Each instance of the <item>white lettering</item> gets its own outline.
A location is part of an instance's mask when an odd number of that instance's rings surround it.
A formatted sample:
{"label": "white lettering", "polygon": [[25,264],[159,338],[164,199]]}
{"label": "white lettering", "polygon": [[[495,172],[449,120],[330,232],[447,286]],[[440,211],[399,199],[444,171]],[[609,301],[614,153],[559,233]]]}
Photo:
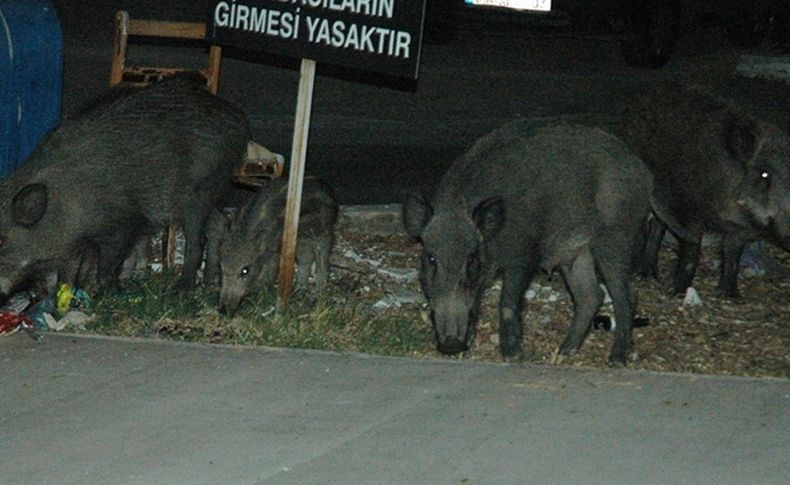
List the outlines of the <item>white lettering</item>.
{"label": "white lettering", "polygon": [[402,57],[408,59],[410,55],[411,33],[402,31],[397,31],[397,43],[395,49],[395,53],[390,53],[396,57]]}
{"label": "white lettering", "polygon": [[330,44],[330,34],[329,23],[327,19],[323,19],[320,25],[318,34],[316,38],[316,42],[319,43],[323,42],[328,45]]}
{"label": "white lettering", "polygon": [[357,1],[357,5],[356,12],[362,14],[367,15],[371,15],[371,13],[370,0],[359,0]]}
{"label": "white lettering", "polygon": [[378,8],[375,14],[380,17],[385,16],[388,18],[392,18],[394,13],[394,0],[378,0]]}
{"label": "white lettering", "polygon": [[345,34],[344,36],[345,23],[339,20],[335,21],[332,27],[332,34],[331,45],[334,47],[342,47],[343,45]]}
{"label": "white lettering", "polygon": [[253,8],[251,15],[251,26],[250,30],[258,32],[265,32],[266,27],[267,9],[261,9]]}
{"label": "white lettering", "polygon": [[237,5],[237,15],[234,27],[238,29],[249,30],[249,7],[246,5]]}
{"label": "white lettering", "polygon": [[346,34],[345,43],[343,44],[343,48],[347,48],[351,47],[355,50],[360,50],[359,45],[358,28],[356,24],[351,24]]}
{"label": "white lettering", "polygon": [[317,18],[313,18],[309,16],[305,16],[306,20],[308,29],[308,38],[309,42],[316,42],[315,37],[315,31],[316,27],[321,19]]}
{"label": "white lettering", "polygon": [[270,10],[269,12],[267,24],[267,32],[272,32],[278,29],[279,21],[281,12],[278,10]]}
{"label": "white lettering", "polygon": [[343,2],[340,6],[340,10],[343,11],[347,10],[353,13],[357,13],[357,7],[355,1],[356,0],[343,0]]}
{"label": "white lettering", "polygon": [[226,27],[228,24],[228,12],[230,8],[227,2],[219,2],[215,8],[214,23],[219,27]]}
{"label": "white lettering", "polygon": [[367,26],[363,26],[362,31],[362,46],[361,50],[364,50],[370,52],[374,52],[372,40],[373,29],[372,29]]}
{"label": "white lettering", "polygon": [[378,27],[374,27],[375,30],[378,35],[379,33],[378,53],[382,53],[384,50],[384,44],[386,35],[390,32],[389,30],[382,28]]}

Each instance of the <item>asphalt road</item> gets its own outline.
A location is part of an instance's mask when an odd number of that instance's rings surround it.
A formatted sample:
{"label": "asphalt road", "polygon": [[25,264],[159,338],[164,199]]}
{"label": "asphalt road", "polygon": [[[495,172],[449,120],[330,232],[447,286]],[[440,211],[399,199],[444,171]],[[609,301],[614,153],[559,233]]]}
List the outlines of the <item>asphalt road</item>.
{"label": "asphalt road", "polygon": [[[517,22],[503,23],[472,22],[459,20],[458,38],[446,44],[423,46],[419,81],[412,83],[319,64],[315,87],[306,172],[324,177],[335,187],[343,204],[391,203],[399,201],[404,190],[430,191],[451,161],[474,143],[477,138],[511,118],[571,118],[607,126],[642,91],[663,82],[699,82],[733,98],[784,127],[790,120],[790,95],[785,84],[743,79],[733,74],[739,55],[754,52],[729,46],[722,29],[711,28],[685,32],[673,61],[661,69],[649,70],[627,66],[621,57],[619,47],[611,38],[569,37],[561,31],[550,33],[527,28]],[[53,1],[63,22],[65,42],[64,111],[70,115],[106,87],[109,77],[114,11],[126,8],[133,17],[169,20],[204,20],[203,2],[136,0]],[[255,139],[289,159],[295,114],[299,61],[226,48],[223,61],[219,95],[239,104],[251,117]],[[206,59],[203,49],[146,44],[129,47],[131,61],[156,65],[200,66]]]}
{"label": "asphalt road", "polygon": [[786,484],[790,471],[790,381],[564,368],[557,366],[502,365],[446,360],[438,361],[240,347],[47,335],[40,343],[20,334],[0,339],[0,484],[201,484],[205,483],[328,484],[612,484],[617,483]]}

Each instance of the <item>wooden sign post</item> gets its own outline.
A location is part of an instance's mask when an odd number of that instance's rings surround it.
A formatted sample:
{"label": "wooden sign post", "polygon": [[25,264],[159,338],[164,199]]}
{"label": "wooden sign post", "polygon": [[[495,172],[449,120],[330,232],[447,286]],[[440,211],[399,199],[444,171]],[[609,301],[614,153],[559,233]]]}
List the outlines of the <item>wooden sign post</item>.
{"label": "wooden sign post", "polygon": [[314,60],[302,59],[301,64],[294,133],[292,146],[287,199],[280,264],[278,302],[278,307],[282,309],[287,308],[292,289],[296,246],[307,147],[316,64]]}
{"label": "wooden sign post", "polygon": [[206,37],[209,43],[262,51],[302,59],[297,104],[280,266],[278,308],[287,309],[293,283],[295,253],[315,74],[316,62],[324,62],[392,76],[417,79],[421,49],[422,31],[426,0],[213,0],[210,4],[209,20]]}

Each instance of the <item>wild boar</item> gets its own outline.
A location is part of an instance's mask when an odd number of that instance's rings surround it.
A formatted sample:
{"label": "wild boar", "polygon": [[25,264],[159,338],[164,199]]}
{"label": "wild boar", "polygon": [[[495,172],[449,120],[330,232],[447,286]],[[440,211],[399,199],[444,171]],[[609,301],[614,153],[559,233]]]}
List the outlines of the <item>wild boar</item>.
{"label": "wild boar", "polygon": [[524,293],[538,269],[551,273],[559,268],[574,302],[574,317],[560,351],[569,356],[581,346],[604,297],[600,284],[604,282],[612,298],[617,323],[610,358],[612,365],[624,365],[633,347],[631,327],[637,301],[632,285],[632,259],[638,248],[652,188],[650,172],[632,152],[618,139],[598,129],[564,124],[536,128],[518,120],[483,137],[471,149],[452,164],[440,182],[431,200],[413,194],[405,201],[403,219],[407,232],[422,242],[420,281],[429,303],[439,351],[450,354],[465,351],[474,338],[481,298],[496,276],[503,278],[499,305],[501,354],[507,358],[517,357],[522,351]]}
{"label": "wild boar", "polygon": [[[226,226],[219,244],[219,260],[221,271],[220,312],[233,315],[241,301],[250,293],[274,287],[278,274],[282,242],[288,183],[287,178],[279,178],[266,183],[250,201],[239,209]],[[316,290],[322,289],[328,279],[329,269],[329,257],[334,240],[334,227],[337,220],[338,208],[337,199],[331,187],[318,178],[306,177],[303,184],[296,249],[297,264],[296,287],[305,289],[314,263]]]}
{"label": "wild boar", "polygon": [[655,185],[652,207],[657,220],[651,224],[642,271],[644,275],[657,276],[658,254],[665,226],[680,240],[672,290],[674,294],[684,294],[692,282],[699,262],[701,238],[705,232],[722,235],[722,260],[719,293],[728,297],[738,297],[737,277],[741,255],[746,243],[764,238],[790,251],[790,137],[779,128],[754,116],[732,102],[715,96],[699,86],[675,87],[658,90],[641,98],[627,110],[615,131],[643,160],[654,176]]}
{"label": "wild boar", "polygon": [[150,234],[173,222],[182,225],[187,243],[180,287],[192,287],[203,253],[202,229],[210,211],[231,185],[232,174],[240,164],[250,137],[247,118],[240,110],[204,89],[204,80],[194,73],[175,76],[141,89],[120,88],[74,119],[65,122],[45,139],[26,162],[0,183],[0,293],[7,295],[30,278],[40,274],[56,271],[61,279],[73,283],[78,279],[80,255],[97,249],[99,253],[99,280],[105,286],[113,282],[122,262],[143,234]]}

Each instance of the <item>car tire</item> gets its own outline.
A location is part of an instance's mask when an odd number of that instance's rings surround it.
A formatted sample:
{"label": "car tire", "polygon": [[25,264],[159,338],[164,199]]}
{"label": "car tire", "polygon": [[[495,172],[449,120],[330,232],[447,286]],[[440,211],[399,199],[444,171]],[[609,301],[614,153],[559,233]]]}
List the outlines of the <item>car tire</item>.
{"label": "car tire", "polygon": [[621,52],[626,62],[633,66],[649,68],[657,68],[666,64],[672,56],[679,37],[681,13],[680,2],[676,0],[637,2],[637,5],[632,6],[626,16],[626,33],[621,42]]}

